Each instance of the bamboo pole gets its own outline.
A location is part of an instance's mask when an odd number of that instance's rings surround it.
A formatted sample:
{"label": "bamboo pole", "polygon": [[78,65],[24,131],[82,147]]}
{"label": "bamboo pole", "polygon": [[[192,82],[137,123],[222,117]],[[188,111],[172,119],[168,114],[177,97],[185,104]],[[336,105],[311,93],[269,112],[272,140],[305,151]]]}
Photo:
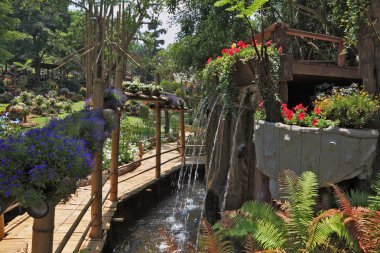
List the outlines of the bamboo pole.
{"label": "bamboo pole", "polygon": [[184,116],[184,111],[180,111],[179,114],[180,133],[180,137],[181,151],[182,161],[184,165],[185,163],[185,133]]}
{"label": "bamboo pole", "polygon": [[141,160],[143,157],[143,145],[142,141],[140,141],[138,142],[139,148],[139,159]]}
{"label": "bamboo pole", "polygon": [[156,115],[156,157],[156,178],[160,178],[161,176],[161,114],[160,103],[156,103],[156,111],[155,109]]}
{"label": "bamboo pole", "polygon": [[1,214],[0,215],[0,241],[5,238],[5,226],[4,217],[4,213],[3,213]]}
{"label": "bamboo pole", "polygon": [[111,172],[110,181],[110,185],[111,189],[110,196],[110,201],[116,201],[118,200],[117,195],[118,197],[118,165],[119,151],[120,141],[119,143],[120,135],[120,126],[121,112],[116,113],[116,123],[115,121],[116,126],[112,133],[112,142],[111,159],[111,163],[110,174]]}
{"label": "bamboo pole", "polygon": [[[92,193],[95,197],[95,199],[91,207],[91,217],[96,216],[95,220],[91,228],[90,237],[98,239],[102,239],[102,161],[103,151],[101,147],[94,153],[94,167],[91,178],[92,185],[91,189]],[[94,109],[103,109],[103,87],[101,79],[96,79],[94,87]]]}
{"label": "bamboo pole", "polygon": [[54,223],[55,211],[55,205],[51,205],[48,213],[44,218],[40,219],[34,219],[33,224],[32,249],[31,253],[51,253],[53,250]]}

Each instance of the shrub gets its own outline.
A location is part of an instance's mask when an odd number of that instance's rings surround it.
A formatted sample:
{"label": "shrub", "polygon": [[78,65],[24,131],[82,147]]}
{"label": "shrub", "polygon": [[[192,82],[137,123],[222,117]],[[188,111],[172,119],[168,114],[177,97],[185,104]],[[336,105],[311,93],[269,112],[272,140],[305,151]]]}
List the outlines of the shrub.
{"label": "shrub", "polygon": [[323,114],[327,119],[332,120],[339,121],[339,126],[350,128],[362,128],[368,125],[374,118],[380,107],[380,103],[378,99],[372,95],[368,94],[368,93],[358,89],[356,85],[353,85],[349,88],[334,88],[331,95],[321,95],[315,102],[316,107],[320,108]]}
{"label": "shrub", "polygon": [[161,95],[163,91],[162,87],[155,85],[152,87],[152,95],[157,96],[157,97],[161,96]]}
{"label": "shrub", "polygon": [[141,105],[139,109],[139,116],[144,120],[142,121],[147,121],[149,119],[150,111],[149,107],[146,105]]}

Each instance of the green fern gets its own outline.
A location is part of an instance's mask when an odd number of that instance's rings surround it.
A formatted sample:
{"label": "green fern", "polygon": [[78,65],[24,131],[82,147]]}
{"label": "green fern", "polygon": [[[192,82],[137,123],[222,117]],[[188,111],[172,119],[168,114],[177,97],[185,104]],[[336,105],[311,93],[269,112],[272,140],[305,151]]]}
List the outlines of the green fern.
{"label": "green fern", "polygon": [[241,17],[249,17],[253,15],[255,13],[262,8],[263,5],[269,1],[270,0],[256,0],[252,3],[246,7],[245,1],[243,0],[220,0],[213,4],[217,7],[223,7],[227,5],[231,6],[227,8],[227,10],[232,12],[236,12],[240,13],[236,16]]}
{"label": "green fern", "polygon": [[[313,252],[319,249],[336,249],[330,242],[334,236],[346,242],[349,247],[352,240],[347,229],[344,225],[343,216],[339,210],[333,209],[324,212],[316,217],[314,211],[318,194],[318,183],[316,175],[311,172],[305,172],[299,177],[290,172],[286,172],[281,183],[284,199],[289,203],[281,205],[286,208],[277,211],[270,205],[265,203],[247,202],[238,211],[230,212],[223,216],[221,226],[227,235],[241,242],[248,235],[252,235],[254,241],[266,252]],[[227,226],[223,226],[223,224],[230,224]]]}
{"label": "green fern", "polygon": [[376,195],[371,195],[368,197],[368,201],[369,207],[371,210],[380,210],[380,173],[378,173],[378,174],[372,185],[372,189],[374,190],[375,194]]}

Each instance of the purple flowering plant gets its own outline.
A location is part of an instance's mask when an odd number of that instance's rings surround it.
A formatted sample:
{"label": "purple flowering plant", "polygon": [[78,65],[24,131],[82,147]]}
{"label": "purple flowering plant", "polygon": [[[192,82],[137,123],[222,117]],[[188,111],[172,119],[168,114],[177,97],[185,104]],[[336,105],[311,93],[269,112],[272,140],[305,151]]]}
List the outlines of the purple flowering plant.
{"label": "purple flowering plant", "polygon": [[120,90],[112,87],[108,87],[110,88],[105,89],[104,94],[104,107],[105,109],[120,110],[123,108],[127,100],[127,96]]}
{"label": "purple flowering plant", "polygon": [[50,129],[63,134],[70,137],[75,138],[82,139],[89,150],[93,153],[97,150],[101,148],[103,144],[107,137],[108,133],[112,132],[113,125],[108,122],[104,116],[102,111],[98,110],[83,110],[71,114],[71,115],[63,119],[52,119],[46,127]]}
{"label": "purple flowering plant", "polygon": [[33,129],[16,137],[9,137],[4,140],[0,140],[0,198],[14,198],[24,206],[28,207],[39,204],[43,202],[55,202],[67,197],[75,191],[77,180],[86,176],[91,172],[92,164],[92,157],[83,140],[67,136],[62,133],[51,128],[44,128],[40,129]]}

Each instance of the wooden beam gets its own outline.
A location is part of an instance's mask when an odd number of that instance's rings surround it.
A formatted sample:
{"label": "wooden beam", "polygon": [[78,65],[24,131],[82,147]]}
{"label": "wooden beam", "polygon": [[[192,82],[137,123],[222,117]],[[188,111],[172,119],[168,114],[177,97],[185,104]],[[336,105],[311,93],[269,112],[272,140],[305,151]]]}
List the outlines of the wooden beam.
{"label": "wooden beam", "polygon": [[358,68],[352,67],[343,67],[327,65],[317,64],[313,64],[299,63],[295,61],[291,63],[292,65],[292,75],[318,76],[323,77],[343,78],[348,79],[356,79],[360,80],[361,78],[358,72]]}
{"label": "wooden beam", "polygon": [[161,113],[160,104],[158,103],[156,103],[156,111],[155,109],[156,115],[156,178],[160,178],[161,176]]}
{"label": "wooden beam", "polygon": [[55,209],[55,205],[51,205],[50,207],[49,205],[49,210],[48,215],[41,219],[34,219],[33,224],[32,248],[32,253],[51,253],[53,250],[54,225]]}
{"label": "wooden beam", "polygon": [[345,55],[344,50],[345,50],[344,43],[342,42],[338,44],[338,54],[337,65],[340,67],[344,67],[346,63],[346,53]]}
{"label": "wooden beam", "polygon": [[184,166],[185,164],[185,132],[184,115],[184,111],[180,111],[179,114],[180,133],[181,153],[183,164]]}
{"label": "wooden beam", "polygon": [[288,102],[288,82],[286,81],[280,81],[280,95],[282,102],[283,103],[287,104]]}

